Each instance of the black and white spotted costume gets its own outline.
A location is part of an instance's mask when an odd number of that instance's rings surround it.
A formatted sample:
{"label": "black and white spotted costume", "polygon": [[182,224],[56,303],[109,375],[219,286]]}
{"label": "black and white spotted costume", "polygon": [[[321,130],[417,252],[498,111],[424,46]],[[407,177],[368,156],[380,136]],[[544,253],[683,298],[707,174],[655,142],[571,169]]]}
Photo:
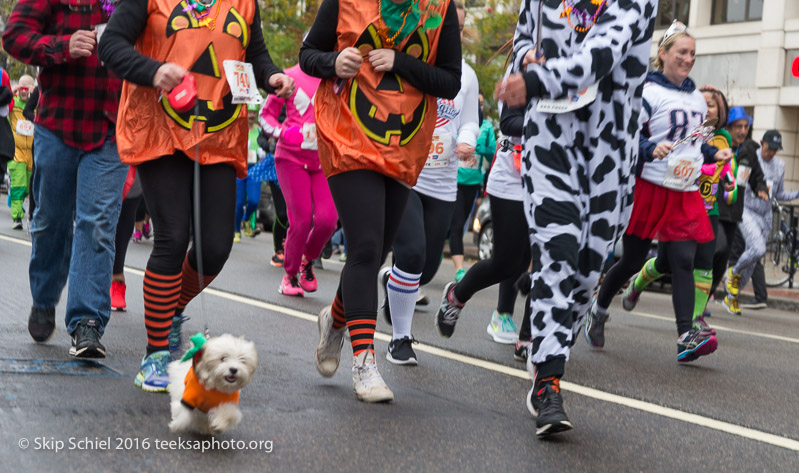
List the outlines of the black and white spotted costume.
{"label": "black and white spotted costume", "polygon": [[[529,65],[524,75],[529,103],[526,110],[524,134],[523,181],[525,189],[525,211],[529,226],[532,251],[532,318],[533,334],[530,361],[537,366],[539,377],[561,376],[599,278],[601,266],[629,219],[634,183],[633,175],[638,151],[642,89],[648,66],[657,0],[609,0],[592,28],[585,33],[576,32],[562,15],[565,3],[560,0],[543,0],[541,45],[546,61],[544,65]],[[523,0],[514,41],[514,70],[519,71],[526,52],[536,47],[539,0]],[[595,101],[576,111],[558,114],[536,112],[539,99],[562,99],[598,83],[598,93]],[[588,0],[573,1],[578,8],[594,13],[597,7]]]}

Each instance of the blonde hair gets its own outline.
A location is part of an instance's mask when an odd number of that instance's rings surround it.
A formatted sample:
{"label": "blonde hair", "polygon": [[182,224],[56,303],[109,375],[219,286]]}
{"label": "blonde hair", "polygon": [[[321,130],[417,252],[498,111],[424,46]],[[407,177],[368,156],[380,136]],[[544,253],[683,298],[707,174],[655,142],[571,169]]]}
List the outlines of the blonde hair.
{"label": "blonde hair", "polygon": [[655,55],[650,61],[652,68],[659,71],[663,71],[664,67],[663,61],[660,58],[660,50],[669,51],[678,40],[684,37],[694,38],[694,37],[685,31],[681,31],[673,34],[666,38],[665,37],[665,32],[658,44],[660,45]]}

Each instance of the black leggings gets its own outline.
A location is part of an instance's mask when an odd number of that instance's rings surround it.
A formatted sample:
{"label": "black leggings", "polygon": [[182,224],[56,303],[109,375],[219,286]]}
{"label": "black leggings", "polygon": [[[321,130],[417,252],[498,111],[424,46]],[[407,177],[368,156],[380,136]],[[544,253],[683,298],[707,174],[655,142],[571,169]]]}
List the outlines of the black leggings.
{"label": "black leggings", "polygon": [[115,240],[115,255],[112,274],[115,275],[122,274],[124,270],[124,266],[128,245],[134,230],[135,219],[137,210],[142,199],[142,194],[132,198],[128,198],[123,201],[116,229]]}
{"label": "black leggings", "polygon": [[145,200],[140,199],[140,203],[137,207],[135,214],[135,221],[137,222],[144,221],[147,214],[149,213],[147,207]]}
{"label": "black leggings", "polygon": [[276,181],[269,181],[270,189],[275,211],[275,214],[272,228],[274,252],[279,252],[283,251],[284,247],[283,243],[286,237],[289,224],[285,199],[281,189]]}
{"label": "black leggings", "polygon": [[490,259],[480,261],[470,268],[460,282],[456,285],[454,294],[458,301],[465,303],[477,292],[492,285],[500,283],[500,295],[497,308],[499,312],[512,314],[516,295],[514,284],[520,275],[528,269],[531,257],[531,249],[527,223],[522,202],[489,196],[494,230],[494,252]]}
{"label": "black leggings", "polygon": [[[705,270],[713,270],[714,257],[716,242],[715,238],[707,243],[697,244],[694,260],[694,269]],[[655,263],[655,269],[663,274],[671,273],[671,268],[665,256],[667,252],[666,247],[666,243],[659,243],[658,248],[658,254]],[[708,215],[714,234],[718,234],[718,225],[719,221],[717,215]]]}
{"label": "black leggings", "polygon": [[457,184],[457,197],[449,229],[449,236],[448,234],[450,253],[452,255],[464,255],[464,248],[463,244],[464,228],[467,219],[471,213],[477,194],[482,186],[478,185],[467,185]]}
{"label": "black leggings", "polygon": [[385,259],[396,234],[408,200],[410,189],[394,179],[370,170],[355,170],[334,175],[327,180],[341,221],[347,245],[347,259],[340,278],[337,294],[343,305],[347,317],[361,315],[377,315],[377,274],[380,266]]}
{"label": "black leggings", "polygon": [[[191,237],[193,222],[193,161],[181,152],[143,163],[138,168],[144,195],[154,228],[153,249],[147,264],[147,270],[163,275],[181,274],[182,266]],[[232,249],[236,194],[236,170],[228,164],[201,165],[200,180],[200,212],[204,275],[213,276],[220,272]],[[194,244],[188,254],[189,264],[198,270]]]}
{"label": "black leggings", "polygon": [[420,285],[424,285],[431,281],[436,273],[441,262],[441,256],[446,239],[455,203],[443,201],[411,190],[401,222],[392,246],[394,263],[400,270],[412,274],[421,274]]}
{"label": "black leggings", "polygon": [[[673,241],[665,243],[665,257],[672,272],[672,298],[678,332],[680,335],[690,330],[692,326],[695,295],[694,290],[693,263],[697,245],[696,241]],[[646,261],[651,242],[632,235],[624,234],[623,239],[623,256],[608,272],[600,287],[597,299],[597,303],[600,307],[607,308],[616,294],[631,277],[641,270]]]}
{"label": "black leggings", "polygon": [[738,228],[738,223],[729,221],[719,220],[719,230],[715,232],[716,238],[715,250],[713,260],[713,280],[710,295],[715,294],[716,289],[726,270],[730,258],[730,254],[736,232]]}

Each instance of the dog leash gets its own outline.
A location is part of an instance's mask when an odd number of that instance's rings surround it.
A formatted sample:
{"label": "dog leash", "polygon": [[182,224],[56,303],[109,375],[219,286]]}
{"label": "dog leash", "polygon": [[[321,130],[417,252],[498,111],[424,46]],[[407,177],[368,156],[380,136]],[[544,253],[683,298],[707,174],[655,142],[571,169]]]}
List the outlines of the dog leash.
{"label": "dog leash", "polygon": [[198,281],[198,286],[200,289],[200,307],[201,319],[204,326],[203,333],[206,339],[210,338],[210,332],[208,322],[205,311],[203,268],[200,201],[201,196],[200,189],[200,152],[199,147],[200,143],[199,120],[195,119],[199,116],[199,99],[194,104],[194,112],[195,118],[193,126],[196,125],[195,132],[196,141],[195,148],[195,156],[193,178],[193,201],[194,239],[194,248],[196,257]]}

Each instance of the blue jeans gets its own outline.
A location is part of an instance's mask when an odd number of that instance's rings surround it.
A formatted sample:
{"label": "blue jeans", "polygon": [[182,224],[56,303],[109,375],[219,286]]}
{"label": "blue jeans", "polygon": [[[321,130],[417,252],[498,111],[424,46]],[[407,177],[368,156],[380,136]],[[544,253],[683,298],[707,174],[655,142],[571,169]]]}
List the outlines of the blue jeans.
{"label": "blue jeans", "polygon": [[115,250],[115,232],[122,201],[122,192],[128,167],[120,162],[115,143],[109,139],[100,147],[90,151],[84,151],[67,145],[53,133],[41,125],[34,130],[35,167],[31,189],[37,203],[31,226],[32,250],[29,268],[29,276],[33,305],[40,308],[56,307],[68,276],[69,280],[67,307],[65,319],[67,331],[71,334],[83,317],[98,319],[101,335],[109,319],[111,276]]}
{"label": "blue jeans", "polygon": [[[257,210],[261,192],[261,182],[249,177],[236,180],[236,209],[234,227],[234,232],[241,232],[241,227],[242,219],[249,216]],[[245,203],[246,199],[246,212],[244,208]]]}

